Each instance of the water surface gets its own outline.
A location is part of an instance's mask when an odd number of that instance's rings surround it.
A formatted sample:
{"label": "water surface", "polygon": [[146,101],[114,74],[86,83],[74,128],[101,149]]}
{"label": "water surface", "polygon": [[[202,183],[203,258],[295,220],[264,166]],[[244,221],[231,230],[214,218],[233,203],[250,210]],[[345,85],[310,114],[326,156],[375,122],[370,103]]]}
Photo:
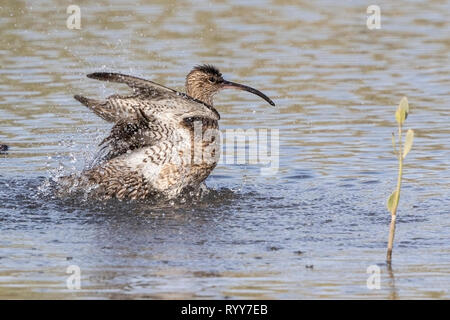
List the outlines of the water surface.
{"label": "water surface", "polygon": [[[366,29],[366,2],[300,1],[200,1],[193,4],[186,1],[100,1],[81,4],[81,31],[66,28],[66,5],[56,1],[5,1],[0,6],[0,143],[8,144],[11,150],[0,155],[0,298],[252,298],[256,299],[359,298],[405,299],[414,298],[449,299],[450,276],[449,109],[449,1],[378,2],[382,12],[381,30]],[[238,92],[224,92],[216,97],[216,105],[222,116],[221,128],[267,128],[280,130],[279,171],[271,176],[260,175],[260,165],[220,164],[206,182],[213,192],[204,199],[192,202],[157,205],[147,201],[129,202],[85,200],[82,196],[59,200],[48,191],[48,180],[59,174],[81,170],[91,159],[110,127],[71,97],[75,94],[97,97],[128,90],[121,86],[101,83],[84,77],[89,72],[108,70],[140,76],[182,90],[184,78],[193,65],[206,62],[218,66],[229,80],[248,84],[263,91],[278,104],[274,109],[256,96]],[[397,163],[392,153],[391,134],[395,129],[394,110],[403,95],[408,97],[412,111],[405,124],[416,132],[413,150],[408,154],[396,235],[393,270],[389,273],[384,262],[390,217],[384,205],[396,182]],[[81,267],[82,290],[68,290],[66,268],[71,265]],[[368,266],[379,265],[381,272],[381,289],[367,289]]]}

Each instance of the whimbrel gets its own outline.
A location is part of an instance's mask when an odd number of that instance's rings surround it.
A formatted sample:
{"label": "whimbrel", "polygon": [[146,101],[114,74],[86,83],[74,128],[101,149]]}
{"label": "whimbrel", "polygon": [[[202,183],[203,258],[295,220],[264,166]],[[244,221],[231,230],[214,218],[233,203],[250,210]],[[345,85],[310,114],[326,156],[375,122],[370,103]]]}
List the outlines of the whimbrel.
{"label": "whimbrel", "polygon": [[[219,112],[213,107],[213,96],[221,90],[228,88],[248,91],[261,97],[271,105],[275,105],[272,100],[256,89],[240,84],[224,80],[218,69],[210,65],[201,65],[193,68],[186,78],[185,87],[187,93],[181,93],[151,81],[123,74],[103,72],[88,74],[88,78],[112,82],[125,83],[133,89],[133,93],[129,95],[111,95],[105,101],[86,98],[78,95],[73,96],[79,101],[105,120],[114,123],[109,136],[100,144],[103,156],[101,163],[82,172],[81,176],[66,177],[63,181],[79,188],[88,189],[100,198],[141,199],[160,194],[172,199],[187,190],[198,190],[204,181],[215,167],[218,161],[218,139],[214,132],[218,130]],[[211,130],[207,140],[204,134]],[[199,152],[194,146],[201,146]],[[196,133],[198,127],[200,134]]]}

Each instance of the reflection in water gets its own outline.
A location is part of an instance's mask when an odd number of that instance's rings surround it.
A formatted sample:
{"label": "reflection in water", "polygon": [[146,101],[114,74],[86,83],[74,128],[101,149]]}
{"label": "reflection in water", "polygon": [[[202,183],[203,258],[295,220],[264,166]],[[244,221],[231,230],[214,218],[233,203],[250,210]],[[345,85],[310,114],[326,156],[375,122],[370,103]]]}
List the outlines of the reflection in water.
{"label": "reflection in water", "polygon": [[[66,6],[50,0],[38,5],[31,1],[7,1],[0,7],[0,74],[0,142],[10,146],[8,153],[0,156],[0,297],[31,298],[44,292],[46,297],[167,298],[448,298],[449,260],[449,177],[448,119],[449,55],[447,3],[439,1],[415,2],[407,6],[387,1],[378,1],[382,14],[380,31],[366,29],[366,2],[296,1],[277,0],[243,4],[232,0],[207,2],[154,1],[133,6],[119,0],[81,5],[81,31],[65,28]],[[105,96],[123,90],[86,81],[85,74],[96,71],[114,71],[140,76],[181,90],[186,72],[199,62],[215,64],[235,82],[258,83],[258,88],[274,100],[278,108],[265,108],[259,98],[233,91],[216,97],[222,128],[277,128],[280,134],[280,169],[275,176],[261,176],[259,166],[220,164],[206,182],[215,192],[201,201],[182,200],[178,203],[159,205],[149,202],[90,202],[82,198],[56,199],[48,193],[46,181],[57,175],[78,172],[93,159],[99,143],[111,128],[73,100],[72,95]],[[395,181],[396,161],[391,152],[390,136],[396,122],[391,115],[402,95],[408,96],[412,111],[407,124],[416,129],[415,149],[408,157],[396,236],[395,272],[390,273],[391,285],[375,290],[366,289],[366,268],[385,256],[389,217],[384,203]],[[74,293],[65,290],[66,269],[70,263],[82,267],[82,291]]]}
{"label": "reflection in water", "polygon": [[390,282],[389,283],[390,292],[388,298],[391,300],[397,300],[398,298],[398,294],[397,289],[395,283],[395,277],[393,269],[391,263],[387,263],[387,270],[389,277]]}

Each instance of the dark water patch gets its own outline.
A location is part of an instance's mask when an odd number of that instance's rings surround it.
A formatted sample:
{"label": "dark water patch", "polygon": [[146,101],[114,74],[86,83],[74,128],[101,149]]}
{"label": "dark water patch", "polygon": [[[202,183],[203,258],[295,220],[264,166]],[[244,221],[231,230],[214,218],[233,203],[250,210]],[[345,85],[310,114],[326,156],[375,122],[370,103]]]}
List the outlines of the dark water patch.
{"label": "dark water patch", "polygon": [[339,187],[346,188],[354,188],[355,186],[354,184],[350,184],[346,183],[348,184],[342,184],[338,185]]}
{"label": "dark water patch", "polygon": [[361,184],[370,184],[368,185],[380,183],[380,181],[378,180],[367,180],[365,181],[361,181]]}
{"label": "dark water patch", "polygon": [[[120,13],[121,19],[90,21],[82,38],[69,29],[63,37],[46,24],[53,15],[48,6],[33,6],[33,11],[11,0],[2,19],[1,72],[0,141],[12,148],[0,156],[0,256],[0,297],[13,298],[206,298],[279,299],[320,298],[364,298],[387,299],[448,298],[449,171],[448,126],[448,78],[447,3],[433,0],[401,6],[389,1],[382,4],[384,12],[395,12],[396,19],[368,42],[362,8],[352,2],[321,2],[235,6],[231,1],[210,7],[204,15],[205,3],[185,5],[171,0],[140,5],[139,10],[120,0],[110,0],[112,17]],[[273,175],[262,175],[261,166],[221,163],[206,182],[213,191],[204,198],[186,198],[167,203],[156,201],[96,201],[74,193],[65,198],[55,197],[43,176],[55,176],[48,170],[79,172],[90,160],[111,127],[73,100],[73,94],[84,92],[90,96],[107,96],[117,92],[86,80],[85,74],[96,71],[114,71],[140,76],[180,90],[193,63],[215,63],[231,81],[243,82],[264,90],[278,105],[270,109],[248,95],[228,92],[218,97],[216,105],[221,114],[221,129],[279,129],[279,161]],[[406,160],[394,253],[393,287],[383,266],[381,290],[366,289],[367,267],[384,261],[390,216],[385,201],[395,186],[397,163],[391,151],[391,132],[397,130],[393,113],[401,95],[407,95],[412,108],[407,124],[417,132],[413,147]],[[81,292],[66,291],[67,265],[80,265],[83,277]],[[85,3],[82,8],[100,17],[105,14],[104,8]],[[420,14],[430,23],[418,23]],[[148,19],[159,22],[148,28]],[[408,25],[416,27],[412,37]]]}
{"label": "dark water patch", "polygon": [[314,177],[313,175],[306,173],[302,174],[298,174],[287,176],[286,175],[285,179],[292,180],[297,180],[310,179]]}
{"label": "dark water patch", "polygon": [[360,171],[355,174],[362,175],[376,175],[383,174],[382,172],[373,170],[363,170],[365,171]]}

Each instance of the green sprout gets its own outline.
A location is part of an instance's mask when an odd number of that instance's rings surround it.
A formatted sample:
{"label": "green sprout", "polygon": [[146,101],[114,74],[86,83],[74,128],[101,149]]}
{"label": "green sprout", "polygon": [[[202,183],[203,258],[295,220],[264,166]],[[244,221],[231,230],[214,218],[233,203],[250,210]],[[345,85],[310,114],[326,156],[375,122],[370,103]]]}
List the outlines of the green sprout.
{"label": "green sprout", "polygon": [[407,98],[403,97],[400,102],[395,114],[395,118],[398,124],[398,149],[394,133],[392,135],[392,141],[394,152],[398,158],[399,164],[397,183],[397,188],[389,197],[387,203],[387,207],[391,214],[391,219],[387,252],[387,261],[390,265],[392,258],[392,253],[395,231],[397,208],[399,203],[403,169],[403,161],[411,149],[413,144],[414,131],[410,129],[407,131],[404,145],[402,145],[402,126],[408,115],[409,111],[409,106]]}

